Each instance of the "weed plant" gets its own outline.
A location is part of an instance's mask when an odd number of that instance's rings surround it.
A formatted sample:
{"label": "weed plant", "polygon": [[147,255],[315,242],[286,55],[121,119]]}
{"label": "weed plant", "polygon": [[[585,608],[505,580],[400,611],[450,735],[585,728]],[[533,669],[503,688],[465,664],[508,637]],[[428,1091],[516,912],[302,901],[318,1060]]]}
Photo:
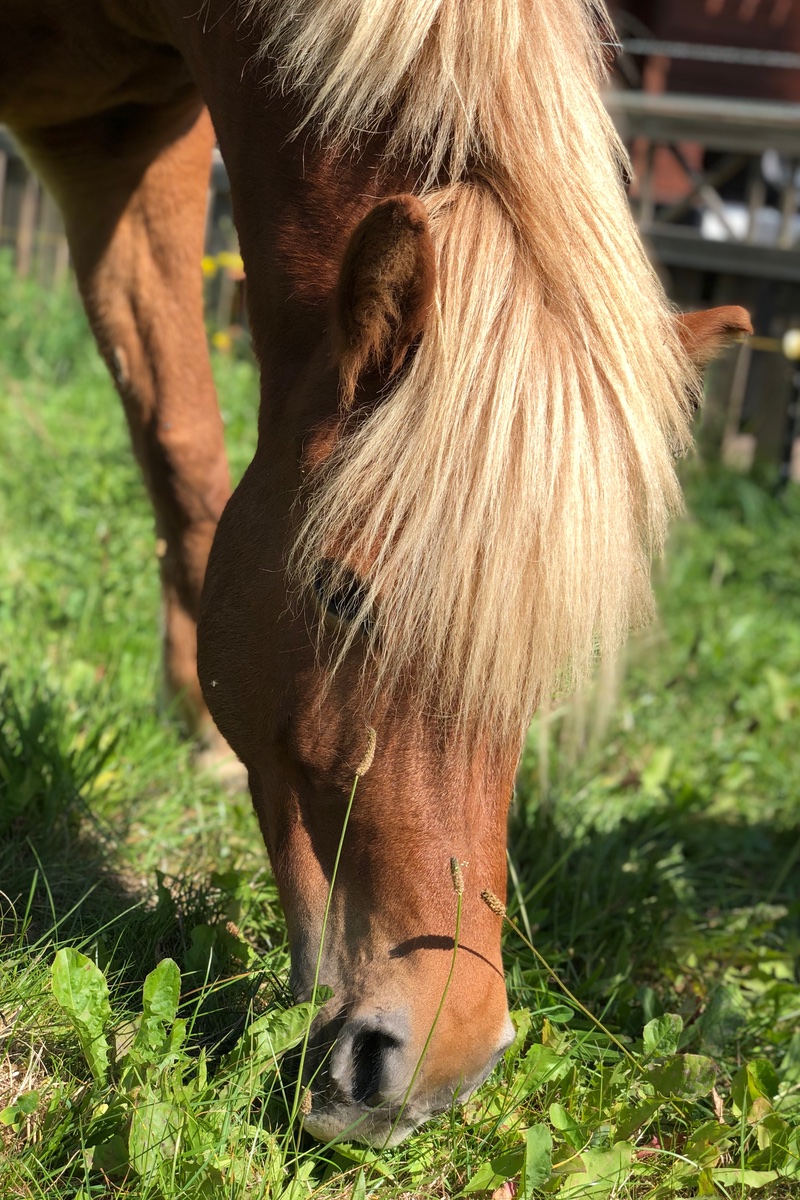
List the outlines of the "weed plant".
{"label": "weed plant", "polygon": [[[792,489],[780,501],[751,480],[692,469],[686,475],[690,514],[676,529],[657,579],[661,615],[590,695],[555,706],[535,720],[521,768],[510,828],[510,888],[505,956],[517,1040],[486,1084],[466,1103],[435,1119],[398,1148],[381,1153],[351,1145],[321,1147],[300,1133],[302,1104],[285,1061],[302,1043],[315,1007],[290,1004],[285,926],[249,802],[196,773],[172,713],[159,707],[158,595],[153,522],[128,446],[120,409],[72,295],[20,284],[0,259],[0,1148],[0,1196],[147,1200],[464,1195],[648,1198],[755,1195],[776,1200],[800,1195],[800,499]],[[235,473],[247,462],[255,436],[256,379],[249,362],[219,355],[214,363]]]}

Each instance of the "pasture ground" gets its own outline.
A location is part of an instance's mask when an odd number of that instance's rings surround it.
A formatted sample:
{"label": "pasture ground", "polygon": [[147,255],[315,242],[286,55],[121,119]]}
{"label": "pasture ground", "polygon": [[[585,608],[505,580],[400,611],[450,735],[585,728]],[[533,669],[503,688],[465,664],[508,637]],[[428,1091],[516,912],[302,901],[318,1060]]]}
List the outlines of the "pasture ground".
{"label": "pasture ground", "polygon": [[[158,712],[158,600],[151,517],[129,452],[121,413],[71,294],[46,294],[18,283],[4,263],[0,268],[0,957],[0,1197],[177,1199],[491,1195],[623,1198],[756,1195],[781,1200],[800,1194],[800,504],[797,489],[779,502],[753,481],[686,471],[690,507],[657,574],[661,620],[630,647],[619,684],[537,719],[524,757],[512,823],[510,913],[582,1007],[576,1005],[513,931],[507,930],[506,959],[518,1041],[478,1094],[390,1152],[317,1146],[297,1131],[295,1094],[280,1059],[300,1039],[309,1014],[289,1007],[284,924],[249,803],[192,772],[189,748],[169,714]],[[250,363],[219,355],[215,363],[235,471],[242,471],[254,435],[255,377]]]}

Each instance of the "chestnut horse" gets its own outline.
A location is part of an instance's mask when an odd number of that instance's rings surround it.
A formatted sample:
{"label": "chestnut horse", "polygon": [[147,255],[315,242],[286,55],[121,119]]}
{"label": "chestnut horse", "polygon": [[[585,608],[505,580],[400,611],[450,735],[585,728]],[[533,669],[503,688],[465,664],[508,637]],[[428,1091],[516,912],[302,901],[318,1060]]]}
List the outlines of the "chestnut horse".
{"label": "chestnut horse", "polygon": [[[211,717],[244,765],[287,916],[295,995],[308,997],[317,978],[333,989],[307,1062],[312,1085],[306,1127],[318,1136],[393,1141],[479,1084],[511,1040],[501,960],[499,918],[480,901],[482,888],[505,896],[505,821],[523,734],[538,700],[580,678],[599,648],[608,653],[650,612],[649,562],[679,501],[672,457],[686,448],[697,382],[692,364],[749,324],[737,308],[676,321],[637,241],[620,179],[621,151],[601,104],[603,5],[582,0],[134,0],[5,0],[0,21],[0,119],[9,125],[62,209],[84,306],[123,403],[166,551],[160,562],[166,617],[165,672],[195,731],[209,736]],[[209,161],[215,134],[229,171],[262,390],[257,453],[232,497],[204,336],[200,265]],[[456,905],[449,861],[463,863],[462,930],[452,984],[436,1021],[453,955]],[[348,797],[359,778],[320,953],[322,924]]]}

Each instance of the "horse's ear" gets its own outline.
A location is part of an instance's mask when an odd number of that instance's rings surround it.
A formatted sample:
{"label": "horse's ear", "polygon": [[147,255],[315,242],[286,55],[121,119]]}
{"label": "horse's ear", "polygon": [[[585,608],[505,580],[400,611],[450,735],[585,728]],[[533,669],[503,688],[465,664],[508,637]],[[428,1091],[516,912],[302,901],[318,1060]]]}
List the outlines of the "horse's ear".
{"label": "horse's ear", "polygon": [[729,344],[753,333],[751,322],[746,310],[737,306],[727,306],[704,311],[682,314],[678,316],[678,332],[685,351],[697,366],[704,367]]}
{"label": "horse's ear", "polygon": [[434,297],[436,280],[435,257],[429,230],[427,212],[421,201],[411,195],[397,195],[378,204],[363,219],[352,234],[342,263],[336,296],[335,347],[341,372],[343,403],[348,406],[352,404],[359,379],[365,371],[374,370],[389,376],[401,367],[409,349],[422,332]]}

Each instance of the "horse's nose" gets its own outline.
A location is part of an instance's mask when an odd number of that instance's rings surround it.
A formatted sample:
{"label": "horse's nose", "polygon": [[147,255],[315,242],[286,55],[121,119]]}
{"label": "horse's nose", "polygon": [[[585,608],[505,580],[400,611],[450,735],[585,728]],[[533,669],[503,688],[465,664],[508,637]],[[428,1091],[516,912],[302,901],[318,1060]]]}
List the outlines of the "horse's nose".
{"label": "horse's nose", "polygon": [[349,1103],[370,1107],[401,1101],[410,1082],[414,1064],[408,1062],[409,1020],[406,1010],[397,1010],[392,1012],[376,1012],[354,1016],[347,1021],[340,1031],[332,1052],[330,1066],[330,1077],[342,1099]]}

